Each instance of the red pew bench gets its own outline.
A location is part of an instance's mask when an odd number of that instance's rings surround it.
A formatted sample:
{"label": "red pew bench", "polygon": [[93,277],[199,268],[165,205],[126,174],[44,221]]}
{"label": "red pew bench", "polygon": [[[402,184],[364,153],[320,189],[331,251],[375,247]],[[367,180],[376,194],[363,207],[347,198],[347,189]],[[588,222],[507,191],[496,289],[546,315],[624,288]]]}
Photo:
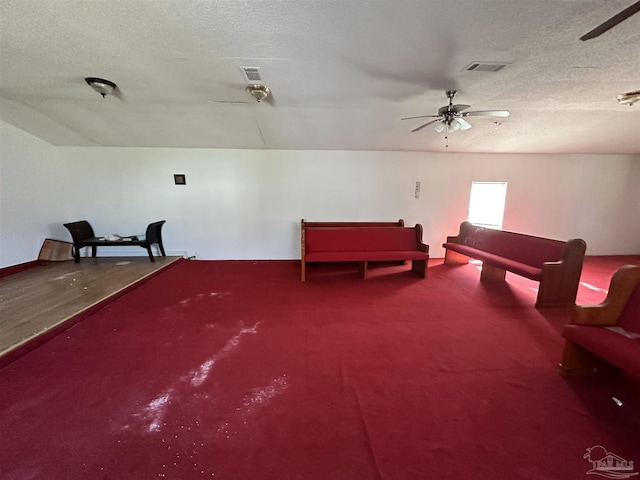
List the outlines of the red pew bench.
{"label": "red pew bench", "polygon": [[301,281],[305,282],[307,262],[359,262],[362,278],[366,278],[368,261],[412,261],[412,271],[425,279],[427,275],[427,266],[429,246],[422,242],[422,226],[418,224],[414,227],[386,226],[335,226],[308,227],[303,219],[301,226]]}
{"label": "red pew bench", "polygon": [[579,305],[574,308],[571,324],[564,327],[563,334],[566,340],[561,369],[565,373],[573,374],[590,373],[598,370],[606,361],[640,378],[640,266],[628,265],[617,270],[612,277],[607,297],[602,303],[594,305]]}
{"label": "red pew bench", "polygon": [[587,244],[581,239],[572,239],[568,241],[561,241],[501,230],[492,229],[476,226],[469,222],[462,222],[457,236],[449,236],[443,246],[446,250],[445,264],[454,264],[467,263],[472,258],[483,261],[481,280],[505,280],[506,271],[514,273],[539,282],[536,308],[549,307],[574,306]]}

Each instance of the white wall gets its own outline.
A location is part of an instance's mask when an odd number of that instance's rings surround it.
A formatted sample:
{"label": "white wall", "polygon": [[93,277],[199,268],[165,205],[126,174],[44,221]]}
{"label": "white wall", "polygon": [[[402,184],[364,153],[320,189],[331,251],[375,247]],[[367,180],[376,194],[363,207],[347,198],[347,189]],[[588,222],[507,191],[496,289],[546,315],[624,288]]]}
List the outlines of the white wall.
{"label": "white wall", "polygon": [[[201,259],[299,259],[299,220],[392,220],[404,217],[407,224],[421,223],[425,231],[425,242],[430,244],[432,257],[444,256],[441,245],[447,235],[457,234],[458,224],[466,218],[471,181],[508,181],[504,229],[561,239],[580,237],[587,241],[589,255],[640,254],[640,156],[608,155],[511,155],[387,152],[304,151],[53,147],[5,124],[1,132],[1,166],[0,267],[34,260],[45,237],[70,240],[62,222],[89,219],[98,235],[141,233],[149,222],[165,218],[165,247],[170,254],[194,254]],[[173,173],[186,173],[187,186],[173,185]],[[110,254],[145,254],[144,250],[111,249]],[[421,198],[414,199],[415,181],[422,181]]]}
{"label": "white wall", "polygon": [[70,173],[59,160],[59,150],[51,145],[3,122],[0,122],[0,268],[27,262],[36,259],[45,238],[59,238],[61,227],[60,221],[67,219],[66,209],[69,202],[65,186]]}

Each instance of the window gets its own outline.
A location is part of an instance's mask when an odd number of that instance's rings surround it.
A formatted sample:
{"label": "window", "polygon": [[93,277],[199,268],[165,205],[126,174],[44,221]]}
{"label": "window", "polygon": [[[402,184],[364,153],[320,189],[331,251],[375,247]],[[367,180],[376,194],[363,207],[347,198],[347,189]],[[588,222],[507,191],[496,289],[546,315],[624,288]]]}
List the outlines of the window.
{"label": "window", "polygon": [[488,228],[501,229],[503,220],[507,186],[507,182],[472,182],[469,207],[469,214],[468,219],[471,223]]}

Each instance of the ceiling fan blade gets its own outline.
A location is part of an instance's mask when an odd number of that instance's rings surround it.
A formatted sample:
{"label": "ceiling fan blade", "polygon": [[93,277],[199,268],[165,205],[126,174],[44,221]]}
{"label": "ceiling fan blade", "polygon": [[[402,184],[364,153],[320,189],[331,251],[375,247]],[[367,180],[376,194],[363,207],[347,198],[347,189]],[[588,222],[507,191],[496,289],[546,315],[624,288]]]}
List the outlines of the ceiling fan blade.
{"label": "ceiling fan blade", "polygon": [[247,101],[236,101],[228,100],[230,101],[222,100],[207,100],[207,103],[227,104],[249,104],[249,102]]}
{"label": "ceiling fan blade", "polygon": [[417,116],[401,118],[401,120],[415,119],[422,118],[435,118],[441,116],[439,115],[424,115],[422,116]]}
{"label": "ceiling fan blade", "polygon": [[427,127],[428,126],[438,122],[442,121],[441,119],[437,119],[426,123],[410,131],[413,132],[411,133],[419,131]]}
{"label": "ceiling fan blade", "polygon": [[581,37],[580,38],[581,41],[585,41],[599,36],[636,13],[640,11],[640,1],[638,1],[607,20]]}
{"label": "ceiling fan blade", "polygon": [[491,110],[487,111],[474,111],[461,113],[463,117],[472,116],[480,116],[503,117],[508,117],[510,114],[510,112],[505,110]]}
{"label": "ceiling fan blade", "polygon": [[460,125],[460,130],[466,130],[471,128],[472,126],[472,125],[462,118],[458,118],[454,121],[457,121]]}

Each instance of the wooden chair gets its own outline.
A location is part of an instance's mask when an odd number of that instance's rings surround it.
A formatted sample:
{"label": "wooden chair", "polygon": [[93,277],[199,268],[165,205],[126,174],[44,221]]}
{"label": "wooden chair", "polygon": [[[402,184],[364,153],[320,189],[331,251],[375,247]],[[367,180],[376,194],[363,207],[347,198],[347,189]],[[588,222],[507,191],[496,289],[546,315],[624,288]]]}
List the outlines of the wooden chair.
{"label": "wooden chair", "polygon": [[144,238],[137,236],[127,237],[116,240],[108,240],[104,238],[96,237],[92,228],[88,221],[84,220],[64,224],[71,234],[73,241],[72,253],[77,264],[80,260],[80,249],[84,247],[91,247],[91,256],[96,258],[98,246],[125,246],[136,245],[146,249],[151,262],[155,261],[150,245],[157,244],[162,256],[166,256],[162,240],[162,228],[165,222],[164,220],[152,223],[148,225]]}

